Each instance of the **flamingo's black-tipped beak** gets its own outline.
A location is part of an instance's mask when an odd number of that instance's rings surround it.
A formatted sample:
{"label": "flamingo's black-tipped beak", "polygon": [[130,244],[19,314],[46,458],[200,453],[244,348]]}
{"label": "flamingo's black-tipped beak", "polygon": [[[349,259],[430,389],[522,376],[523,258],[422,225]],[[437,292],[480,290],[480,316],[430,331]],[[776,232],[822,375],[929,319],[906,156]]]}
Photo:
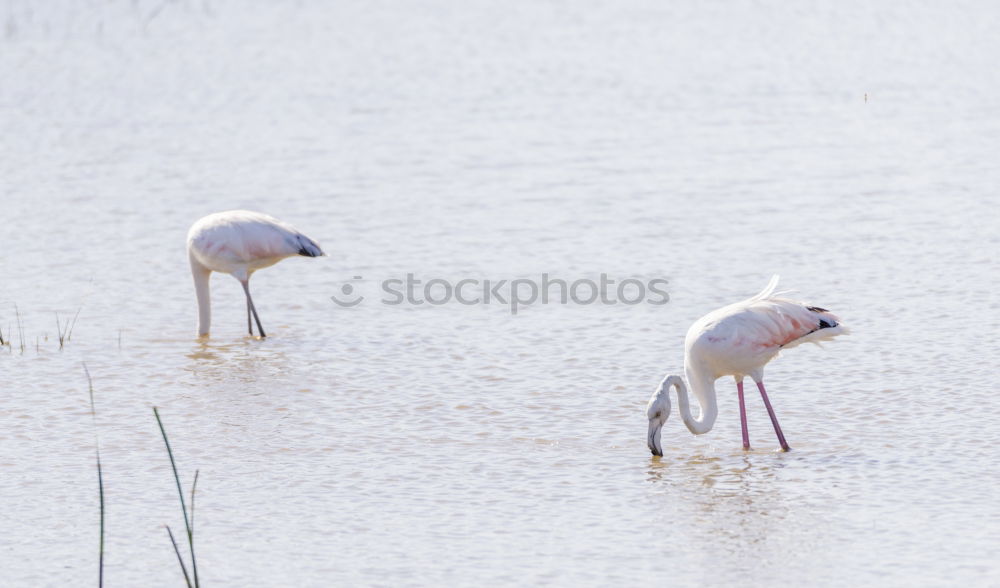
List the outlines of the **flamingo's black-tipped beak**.
{"label": "flamingo's black-tipped beak", "polygon": [[663,455],[661,443],[661,430],[664,422],[657,419],[650,419],[647,440],[647,444],[653,456],[661,456]]}

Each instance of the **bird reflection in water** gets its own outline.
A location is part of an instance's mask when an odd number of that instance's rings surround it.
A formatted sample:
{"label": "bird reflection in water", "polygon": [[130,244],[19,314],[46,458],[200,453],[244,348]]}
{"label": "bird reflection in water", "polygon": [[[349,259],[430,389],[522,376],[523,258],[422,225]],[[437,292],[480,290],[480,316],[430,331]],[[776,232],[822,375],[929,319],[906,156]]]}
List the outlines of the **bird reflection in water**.
{"label": "bird reflection in water", "polygon": [[288,368],[287,356],[279,346],[261,347],[256,339],[246,339],[225,343],[214,342],[209,339],[200,339],[193,342],[191,351],[185,355],[192,361],[185,369],[201,377],[217,381],[230,381],[234,379],[247,382],[270,378],[285,372]]}
{"label": "bird reflection in water", "polygon": [[[712,545],[688,545],[692,549],[724,549],[730,553],[742,553],[750,560],[761,555],[764,542],[777,531],[780,524],[789,514],[790,503],[782,493],[779,472],[787,465],[784,459],[775,459],[774,453],[758,454],[741,452],[737,454],[717,455],[664,456],[651,458],[647,472],[647,480],[662,490],[664,506],[669,505],[669,517],[674,520],[692,520],[697,522],[704,532],[682,534],[685,541],[713,540]],[[720,539],[728,543],[723,546],[717,544]]]}

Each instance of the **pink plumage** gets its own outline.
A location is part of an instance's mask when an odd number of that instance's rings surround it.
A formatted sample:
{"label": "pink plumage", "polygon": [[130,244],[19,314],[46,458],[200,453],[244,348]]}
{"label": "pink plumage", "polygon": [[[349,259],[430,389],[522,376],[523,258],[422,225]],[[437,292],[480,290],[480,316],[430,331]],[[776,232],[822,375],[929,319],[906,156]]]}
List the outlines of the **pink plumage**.
{"label": "pink plumage", "polygon": [[818,343],[848,332],[838,317],[825,309],[786,298],[775,292],[779,276],[774,276],[763,291],[750,299],[729,305],[712,312],[697,320],[690,328],[685,339],[685,373],[689,384],[701,407],[701,413],[696,420],[690,413],[685,380],[677,376],[667,376],[650,399],[647,410],[649,421],[648,444],[654,455],[662,455],[660,431],[670,412],[669,387],[677,387],[679,408],[684,423],[693,434],[702,434],[710,431],[718,414],[714,381],[723,376],[732,376],[736,380],[740,406],[744,449],[749,449],[743,393],[743,379],[749,375],[757,384],[783,450],[789,450],[763,384],[763,367],[782,351],[806,342]]}
{"label": "pink plumage", "polygon": [[270,266],[287,257],[298,255],[313,257],[324,255],[316,243],[290,225],[266,214],[251,211],[235,210],[211,214],[200,219],[191,227],[188,236],[188,246],[199,262],[213,270],[228,273],[238,272],[245,268],[250,272]]}

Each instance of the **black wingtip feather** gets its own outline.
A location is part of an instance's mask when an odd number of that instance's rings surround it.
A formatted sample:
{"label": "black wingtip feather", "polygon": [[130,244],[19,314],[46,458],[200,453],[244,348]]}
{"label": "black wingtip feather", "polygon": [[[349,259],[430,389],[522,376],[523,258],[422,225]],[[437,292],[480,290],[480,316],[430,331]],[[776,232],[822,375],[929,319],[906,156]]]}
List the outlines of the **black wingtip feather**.
{"label": "black wingtip feather", "polygon": [[317,243],[301,234],[296,236],[296,240],[299,247],[297,251],[298,255],[309,257],[316,257],[324,255],[322,250]]}
{"label": "black wingtip feather", "polygon": [[825,312],[829,312],[828,310],[820,307],[813,306],[809,306],[808,305],[807,310],[814,312],[821,312],[819,313]]}

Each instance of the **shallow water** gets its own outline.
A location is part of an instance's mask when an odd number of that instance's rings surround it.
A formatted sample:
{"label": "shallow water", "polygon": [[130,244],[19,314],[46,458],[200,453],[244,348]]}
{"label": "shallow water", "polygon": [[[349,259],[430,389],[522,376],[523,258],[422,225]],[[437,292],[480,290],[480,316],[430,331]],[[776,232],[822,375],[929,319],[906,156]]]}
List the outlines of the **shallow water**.
{"label": "shallow water", "polygon": [[[653,585],[672,584],[985,585],[1000,583],[1000,509],[992,488],[1000,469],[1000,404],[995,388],[997,310],[1000,106],[997,101],[1000,10],[989,4],[885,6],[849,1],[808,9],[773,3],[663,5],[639,0],[622,3],[286,3],[247,9],[236,2],[5,4],[0,52],[0,218],[0,330],[8,338],[19,308],[26,342],[0,352],[4,396],[0,406],[0,568],[10,586],[60,586],[93,581],[97,572],[97,488],[83,362],[93,375],[108,506],[106,575],[109,585],[175,586],[182,580],[163,525],[182,528],[173,480],[151,408],[159,406],[186,484],[199,467],[196,534],[200,575],[207,585]],[[664,428],[665,457],[649,457],[644,405],[663,374],[679,370],[686,327],[709,310],[759,292],[773,272],[801,298],[834,310],[854,333],[825,347],[792,349],[767,369],[768,389],[793,451],[779,454],[763,405],[748,395],[752,452],[742,453],[734,385],[719,380],[720,416],[713,432],[694,438],[674,415]],[[203,214],[231,208],[261,209],[295,224],[325,247],[329,258],[289,260],[255,275],[252,285],[268,339],[247,339],[241,288],[228,276],[213,277],[213,338],[194,341],[196,310],[184,248],[186,227]],[[595,278],[598,274],[670,280],[668,305],[532,305],[513,315],[502,305],[387,306],[378,302],[378,282],[410,273],[429,279]],[[60,351],[54,324],[82,308],[71,341]],[[367,297],[349,310],[330,301],[348,283]]]}

